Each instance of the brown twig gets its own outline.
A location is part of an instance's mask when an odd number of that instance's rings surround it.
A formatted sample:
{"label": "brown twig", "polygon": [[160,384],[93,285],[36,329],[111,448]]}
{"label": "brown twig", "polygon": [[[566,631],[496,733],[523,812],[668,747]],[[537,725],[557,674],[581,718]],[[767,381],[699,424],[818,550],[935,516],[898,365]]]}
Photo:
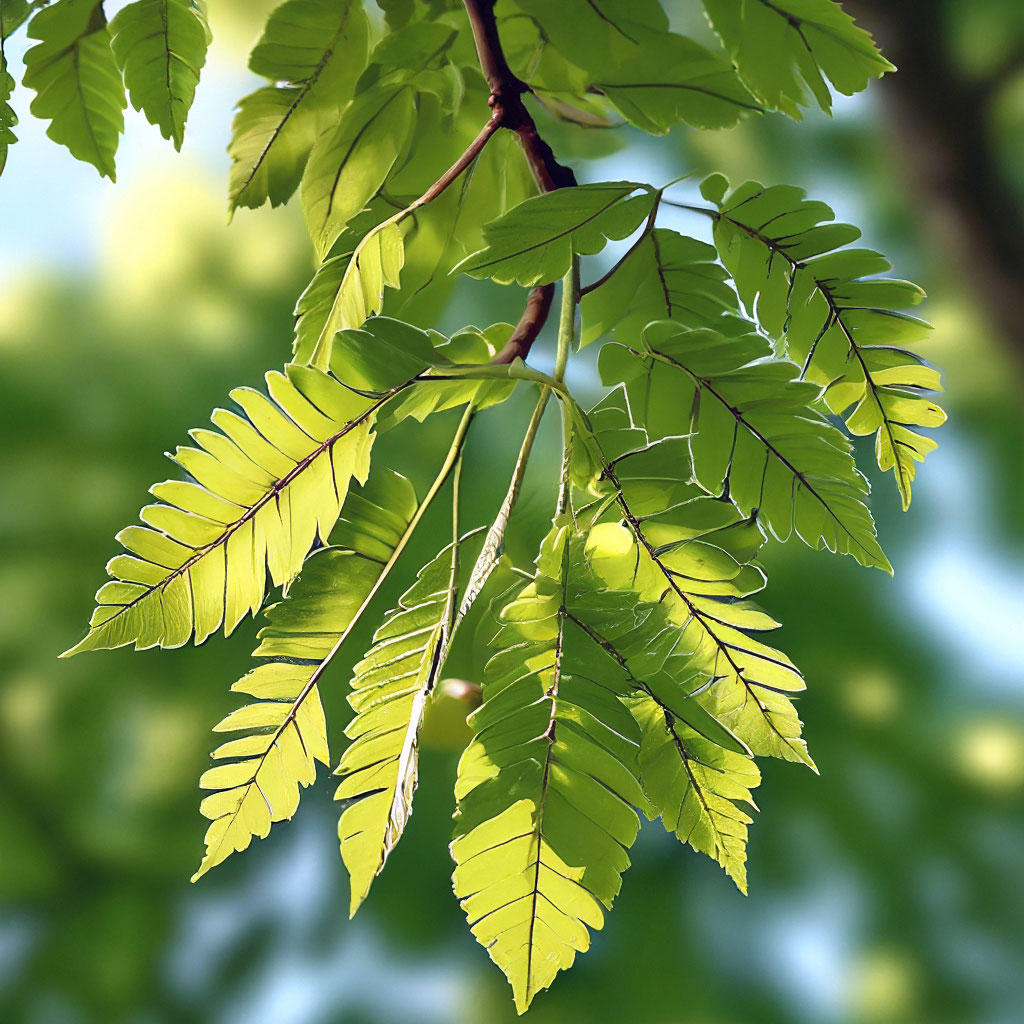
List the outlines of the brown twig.
{"label": "brown twig", "polygon": [[[529,86],[513,73],[503,52],[494,13],[494,0],[464,0],[475,42],[481,69],[490,89],[489,103],[500,127],[516,132],[538,186],[544,193],[577,184],[574,172],[558,162],[551,148],[540,135],[533,118],[523,101],[523,95],[530,92]],[[507,364],[518,358],[525,359],[547,319],[553,299],[554,285],[548,284],[532,289],[523,314],[508,343],[491,361],[497,364]]]}
{"label": "brown twig", "polygon": [[492,359],[492,363],[502,365],[511,363],[517,358],[525,359],[546,321],[553,301],[554,284],[547,284],[532,289],[522,316],[509,340],[499,353]]}

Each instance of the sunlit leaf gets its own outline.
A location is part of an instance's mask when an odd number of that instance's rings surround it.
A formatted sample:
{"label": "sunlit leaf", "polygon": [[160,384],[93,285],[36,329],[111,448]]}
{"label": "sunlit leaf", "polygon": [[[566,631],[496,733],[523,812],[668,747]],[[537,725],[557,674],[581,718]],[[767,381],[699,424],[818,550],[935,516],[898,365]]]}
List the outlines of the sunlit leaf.
{"label": "sunlit leaf", "polygon": [[766,104],[799,119],[801,107],[817,103],[825,112],[831,111],[831,97],[826,78],[838,92],[851,95],[864,89],[870,79],[896,69],[878,51],[868,33],[855,25],[853,20],[834,0],[703,0],[715,30],[732,57],[744,82]]}
{"label": "sunlit leaf", "polygon": [[638,728],[617,696],[626,686],[613,661],[566,615],[569,527],[562,524],[544,541],[535,578],[501,612],[502,625],[484,674],[484,702],[470,719],[475,735],[460,762],[456,793],[458,804],[452,854],[456,862],[453,884],[476,937],[510,980],[519,1012],[590,944],[589,930],[600,928],[618,890],[640,824],[633,806],[647,807],[637,776]]}
{"label": "sunlit leaf", "polygon": [[418,736],[425,711],[440,677],[454,617],[458,561],[458,544],[447,546],[421,570],[415,582],[374,635],[374,646],[355,667],[349,702],[356,714],[345,731],[352,741],[335,772],[342,777],[334,798],[345,802],[338,826],[342,857],[350,875],[351,915],[355,913],[403,832],[410,815],[418,777]]}
{"label": "sunlit leaf", "polygon": [[318,255],[323,258],[348,224],[374,197],[398,159],[405,145],[414,115],[413,94],[408,87],[373,87],[358,95],[344,112],[341,122],[336,128],[324,132],[317,140],[309,157],[302,180],[301,193],[304,213]]}
{"label": "sunlit leaf", "polygon": [[939,427],[946,414],[922,392],[941,390],[938,373],[902,345],[923,339],[931,328],[903,311],[920,303],[925,293],[912,283],[878,277],[889,269],[889,262],[875,251],[844,247],[860,237],[857,228],[833,222],[833,211],[823,203],[807,200],[802,189],[749,182],[725,194],[721,175],[705,185],[706,193],[716,205],[714,236],[721,258],[734,277],[740,296],[770,336],[781,340],[790,359],[803,367],[806,378],[824,387],[828,410],[844,416],[848,430],[857,435],[876,434],[876,458],[882,471],[893,470],[905,508],[909,506],[916,464],[937,446],[934,440],[917,432],[917,428]]}
{"label": "sunlit leaf", "polygon": [[28,27],[30,36],[41,41],[26,52],[24,84],[38,94],[29,107],[34,115],[50,121],[47,133],[50,138],[67,147],[76,158],[92,164],[103,175],[115,180],[115,154],[124,124],[123,116],[126,100],[123,83],[111,47],[111,35],[100,0],[58,0],[37,14]]}
{"label": "sunlit leaf", "polygon": [[338,122],[342,108],[348,102],[367,59],[369,25],[360,0],[287,0],[271,14],[261,38],[250,55],[250,69],[275,83],[254,91],[239,102],[229,147],[232,163],[229,193],[231,207],[259,207],[269,199],[274,206],[287,202],[298,186],[313,145],[320,133]]}
{"label": "sunlit leaf", "polygon": [[670,620],[683,632],[681,647],[691,652],[692,692],[711,715],[757,755],[774,756],[813,765],[801,736],[801,724],[790,696],[806,689],[803,678],[786,655],[750,635],[777,628],[778,623],[747,599],[764,588],[764,575],[753,561],[763,540],[754,518],[744,518],[735,506],[708,495],[698,486],[681,478],[679,466],[688,464],[687,438],[667,438],[650,446],[630,420],[621,393],[614,392],[589,415],[590,427],[581,439],[591,451],[587,460],[580,445],[580,458],[589,469],[590,459],[598,458],[598,477],[590,483],[592,490],[609,495],[598,522],[587,534],[587,555],[594,572],[607,588],[634,593],[646,602],[661,604]]}
{"label": "sunlit leaf", "polygon": [[485,248],[462,261],[455,269],[479,278],[487,277],[504,284],[518,283],[527,286],[555,281],[565,276],[573,256],[600,252],[610,239],[621,239],[631,234],[650,213],[655,197],[653,192],[645,189],[640,195],[633,195],[643,187],[628,181],[565,188],[527,200],[484,227]]}
{"label": "sunlit leaf", "polygon": [[665,828],[694,849],[715,859],[725,869],[741,891],[746,892],[746,849],[748,826],[752,820],[743,806],[754,807],[751,792],[760,782],[760,772],[750,758],[723,748],[708,740],[649,697],[641,697],[630,704],[642,731],[639,759],[642,784]]}
{"label": "sunlit leaf", "polygon": [[170,480],[152,488],[160,503],[148,506],[140,513],[146,526],[129,526],[117,536],[128,553],[113,558],[107,568],[113,580],[100,588],[88,636],[66,654],[134,644],[136,648],[183,646],[194,634],[197,644],[223,625],[226,635],[263,604],[268,569],[274,585],[286,585],[296,576],[315,539],[328,539],[351,481],[367,479],[373,419],[381,401],[357,395],[329,375],[310,368],[290,366],[287,373],[267,373],[268,395],[243,387],[230,393],[240,411],[216,410],[212,418],[217,430],[195,430],[190,433],[198,448],[178,448],[172,458],[191,476],[191,481]]}
{"label": "sunlit leaf", "polygon": [[223,762],[206,773],[200,785],[217,791],[202,802],[202,813],[212,820],[206,836],[207,851],[193,882],[235,852],[246,849],[254,836],[264,838],[274,822],[291,818],[299,803],[299,785],[310,785],[315,779],[315,762],[329,763],[326,726],[317,684],[322,668],[360,613],[417,509],[416,497],[410,482],[389,470],[375,471],[364,487],[353,487],[330,537],[331,543],[310,555],[284,601],[267,608],[255,653],[259,665],[231,687],[261,701],[232,712],[214,730],[245,733],[215,750],[212,757]]}
{"label": "sunlit leaf", "polygon": [[122,71],[132,104],[180,150],[184,136],[185,125],[206,56],[210,36],[204,3],[199,0],[136,0],[119,12],[111,24],[113,52]]}
{"label": "sunlit leaf", "polygon": [[634,415],[652,439],[687,434],[695,479],[710,493],[731,499],[744,515],[756,514],[776,538],[785,540],[794,534],[812,547],[853,555],[862,564],[892,571],[878,543],[874,523],[866,505],[868,483],[856,468],[847,438],[813,407],[820,391],[814,384],[798,380],[799,368],[789,362],[770,359],[770,346],[744,319],[719,317],[716,328],[687,329],[667,320],[651,323],[634,347],[606,345],[601,353],[602,376],[606,384],[626,383]]}

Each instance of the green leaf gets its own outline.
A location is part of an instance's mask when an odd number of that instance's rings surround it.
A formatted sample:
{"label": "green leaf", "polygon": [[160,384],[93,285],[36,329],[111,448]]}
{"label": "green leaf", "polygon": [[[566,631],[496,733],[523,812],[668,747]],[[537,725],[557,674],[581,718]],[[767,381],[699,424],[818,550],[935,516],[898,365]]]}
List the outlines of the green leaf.
{"label": "green leaf", "polygon": [[371,230],[358,244],[352,253],[333,257],[323,263],[298,301],[296,308],[295,360],[322,368],[329,366],[334,336],[340,331],[361,327],[367,318],[382,311],[385,288],[398,288],[405,255],[402,227],[392,218]]}
{"label": "green leaf", "polygon": [[272,80],[276,84],[259,89],[240,100],[229,147],[232,163],[229,193],[231,208],[260,206],[269,199],[273,207],[285,203],[297,189],[316,138],[339,120],[367,60],[369,25],[360,0],[288,0],[271,14],[263,34],[250,56],[249,69]]}
{"label": "green leaf", "polygon": [[[609,239],[617,240],[629,236],[651,212],[657,194],[645,186],[630,182],[612,182],[564,188],[526,200],[484,228],[485,248],[462,261],[454,270],[479,278],[490,278],[502,284],[518,283],[527,286],[553,282],[563,277],[568,270],[573,256],[599,253]],[[639,195],[632,195],[639,189],[645,190]]]}
{"label": "green leaf", "polygon": [[6,39],[11,37],[16,30],[33,14],[40,8],[46,5],[49,0],[4,0],[0,5],[0,36]]}
{"label": "green leaf", "polygon": [[694,849],[716,860],[727,872],[742,892],[746,893],[746,844],[751,816],[742,808],[744,804],[756,809],[750,791],[760,784],[760,772],[751,758],[725,749],[708,740],[650,698],[639,698],[631,703],[632,712],[643,730],[639,758],[642,784],[665,828]]}
{"label": "green leaf", "polygon": [[630,123],[651,134],[665,134],[680,120],[698,129],[718,129],[734,126],[745,113],[760,112],[761,108],[737,75],[729,61],[683,36],[666,33],[646,36],[648,44],[636,56],[619,65],[603,69],[592,76],[592,87],[602,91]]}
{"label": "green leaf", "polygon": [[115,156],[120,134],[123,130],[123,113],[126,103],[123,83],[111,47],[111,37],[101,3],[96,0],[58,0],[38,13],[29,26],[29,36],[41,41],[26,52],[24,84],[38,94],[29,107],[34,115],[51,121],[46,133],[50,138],[67,147],[76,158],[92,164],[103,175],[115,180]]}
{"label": "green leaf", "polygon": [[650,43],[667,33],[669,25],[668,19],[657,0],[559,0],[558,4],[545,0],[516,0],[517,6],[535,19],[540,27],[542,36],[571,62],[591,72],[604,73],[609,69],[644,54]]}
{"label": "green leaf", "polygon": [[378,86],[358,95],[345,111],[340,124],[320,136],[313,147],[302,180],[302,205],[317,255],[322,259],[355,216],[360,213],[377,193],[402,153],[414,119],[414,98],[411,88]]}
{"label": "green leaf", "polygon": [[418,736],[425,712],[443,668],[453,622],[458,564],[458,543],[447,546],[419,572],[416,580],[374,635],[374,645],[355,668],[348,700],[356,715],[345,730],[351,741],[335,773],[343,777],[334,798],[345,802],[338,826],[341,854],[350,875],[350,913],[353,917],[403,832],[412,811],[412,802],[418,779]]}
{"label": "green leaf", "polygon": [[583,326],[581,344],[586,345],[608,334],[626,344],[636,344],[647,324],[655,320],[671,319],[687,326],[704,326],[723,314],[740,312],[735,293],[727,282],[727,274],[717,262],[717,253],[712,246],[664,228],[655,228],[619,263],[614,272],[601,286],[584,295],[581,304]]}
{"label": "green leaf", "polygon": [[607,496],[598,507],[598,521],[587,534],[587,555],[594,572],[606,588],[634,593],[644,602],[660,604],[671,622],[683,631],[682,648],[692,653],[691,668],[699,676],[689,690],[712,716],[757,755],[774,756],[814,766],[800,737],[801,724],[789,696],[806,688],[801,676],[787,656],[749,635],[776,628],[778,623],[747,599],[764,587],[764,575],[752,561],[763,540],[754,518],[743,518],[733,504],[707,495],[698,485],[684,481],[679,467],[688,463],[687,438],[668,438],[650,445],[629,417],[624,396],[616,390],[583,420],[577,416],[576,478],[579,483],[596,462],[596,473],[590,480],[590,492]]}
{"label": "green leaf", "polygon": [[921,392],[941,390],[939,374],[902,345],[923,339],[931,328],[903,311],[920,303],[925,293],[911,283],[878,277],[889,269],[888,260],[872,250],[842,247],[860,237],[856,228],[834,222],[830,207],[807,199],[802,190],[788,186],[765,187],[750,181],[725,195],[714,214],[716,247],[735,280],[741,298],[769,335],[780,340],[789,359],[802,366],[802,376],[825,388],[824,400],[830,412],[844,416],[848,430],[857,435],[876,434],[876,458],[882,471],[893,470],[905,509],[909,506],[916,466],[937,444],[914,428],[938,428],[945,420],[945,412]]}
{"label": "green leaf", "polygon": [[512,331],[511,325],[496,325],[484,332],[469,327],[448,339],[436,332],[426,332],[393,318],[373,317],[360,330],[347,330],[337,335],[332,363],[333,371],[350,386],[369,392],[382,393],[392,391],[408,378],[417,377],[416,387],[399,391],[387,404],[378,418],[378,428],[384,430],[409,417],[422,421],[429,415],[471,403],[479,410],[504,401],[515,387],[515,381],[500,375],[505,368],[464,365],[468,362],[488,364],[498,342],[503,344]]}
{"label": "green leaf", "polygon": [[693,663],[692,652],[685,634],[670,620],[662,604],[643,600],[635,593],[607,587],[590,570],[582,536],[570,549],[571,566],[565,604],[567,617],[590,637],[618,666],[632,689],[649,697],[659,708],[681,720],[711,743],[741,754],[750,754],[747,746],[713,717],[694,696],[705,682]]}
{"label": "green leaf", "polygon": [[634,806],[648,807],[637,778],[638,728],[619,698],[629,688],[615,664],[565,615],[568,527],[561,523],[543,543],[536,576],[501,612],[501,627],[484,674],[483,703],[469,718],[475,735],[460,762],[456,793],[458,804],[452,854],[455,860],[454,887],[476,937],[511,981],[518,1010],[523,1013],[534,996],[590,945],[589,929],[600,928],[620,885],[639,826]]}
{"label": "green leaf", "polygon": [[12,129],[17,125],[17,117],[9,103],[15,84],[14,80],[7,70],[7,65],[2,44],[4,38],[0,34],[0,173],[2,173],[6,163],[9,146],[18,140]]}
{"label": "green leaf", "polygon": [[204,774],[201,786],[217,791],[203,801],[201,812],[212,820],[206,835],[207,851],[193,881],[237,851],[246,849],[254,836],[265,838],[274,822],[291,818],[299,802],[299,785],[308,786],[315,780],[315,762],[329,763],[325,720],[317,685],[321,672],[362,611],[418,508],[412,484],[391,470],[375,471],[365,486],[351,489],[329,545],[309,555],[285,600],[267,608],[255,655],[259,665],[231,687],[261,701],[232,712],[215,728],[217,732],[240,731],[246,734],[221,746],[211,756],[222,763]]}
{"label": "green leaf", "polygon": [[120,11],[111,24],[113,53],[121,70],[134,108],[143,112],[150,123],[160,128],[163,137],[172,140],[176,149],[180,150],[184,137],[185,125],[206,56],[210,35],[204,4],[196,0],[136,0]]}
{"label": "green leaf", "polygon": [[825,112],[831,112],[831,98],[826,78],[839,93],[851,95],[864,89],[870,79],[896,69],[878,51],[869,34],[855,25],[853,20],[834,0],[703,0],[713,26],[734,61],[743,80],[761,101],[796,118],[801,117],[799,108],[816,102]]}
{"label": "green leaf", "polygon": [[226,635],[264,603],[267,569],[275,586],[290,584],[317,538],[326,542],[339,514],[351,480],[366,481],[374,418],[384,400],[361,397],[320,370],[295,366],[266,375],[269,395],[244,387],[230,393],[241,413],[218,409],[211,418],[219,430],[192,430],[197,448],[178,448],[172,457],[193,479],[165,481],[151,489],[161,503],[145,507],[140,515],[147,526],[130,526],[117,536],[129,553],[113,558],[107,568],[113,580],[100,588],[89,634],[65,655],[132,644],[137,648],[183,646],[193,634],[198,644],[223,624]]}
{"label": "green leaf", "polygon": [[695,479],[711,494],[730,498],[744,515],[756,514],[780,541],[795,535],[812,547],[854,556],[862,565],[893,571],[877,542],[874,523],[865,502],[870,486],[856,468],[847,438],[813,407],[820,393],[816,385],[797,379],[800,370],[791,363],[772,359],[769,344],[744,320],[729,317],[711,329],[688,329],[667,320],[650,323],[637,347],[605,346],[600,355],[602,378],[606,384],[626,383],[632,411],[653,440],[687,433]]}

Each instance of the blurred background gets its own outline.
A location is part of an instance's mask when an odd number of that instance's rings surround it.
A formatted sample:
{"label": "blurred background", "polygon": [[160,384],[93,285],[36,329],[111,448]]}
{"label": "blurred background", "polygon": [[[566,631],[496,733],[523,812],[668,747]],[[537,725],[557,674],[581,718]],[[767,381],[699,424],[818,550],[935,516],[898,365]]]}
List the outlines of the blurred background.
{"label": "blurred background", "polygon": [[[18,89],[19,137],[0,183],[0,885],[0,1020],[14,1024],[207,1022],[211,1024],[497,1023],[515,1019],[507,983],[471,937],[450,889],[451,786],[462,735],[459,706],[439,706],[430,724],[412,825],[357,919],[350,923],[328,773],[304,796],[298,817],[191,887],[204,829],[195,781],[208,763],[212,726],[235,704],[227,688],[247,668],[257,623],[194,651],[96,654],[58,663],[55,656],[82,634],[117,529],[134,520],[149,484],[171,473],[163,456],[238,384],[253,384],[290,353],[291,309],[313,266],[297,209],[243,211],[226,224],[227,143],[233,101],[253,87],[244,64],[268,3],[219,0],[210,12],[215,39],[180,156],[130,110],[115,187],[50,143]],[[644,827],[615,909],[590,951],[529,1011],[535,1024],[621,1020],[660,1024],[1019,1024],[1024,997],[1024,185],[1024,6],[1017,0],[848,2],[902,71],[801,125],[770,117],[713,135],[681,130],[660,141],[626,136],[643,150],[624,156],[560,130],[556,147],[586,181],[640,174],[657,183],[691,172],[800,184],[864,229],[865,239],[932,294],[924,313],[937,326],[925,354],[945,370],[950,421],[919,479],[911,513],[901,514],[890,480],[877,490],[873,505],[896,580],[796,545],[768,550],[765,605],[786,624],[777,638],[810,683],[800,709],[821,777],[788,763],[765,763],[745,899],[713,863],[682,848],[657,825]],[[532,398],[494,413],[493,441],[478,435],[468,452],[469,518],[482,523],[505,481],[502,417],[518,430]],[[467,281],[438,320],[445,329],[516,314],[521,297]],[[375,454],[422,483],[444,423],[381,445]],[[555,442],[542,449],[515,539],[523,558],[551,503],[537,485]],[[349,665],[370,640],[365,626],[323,690],[337,745]],[[680,25],[700,27],[695,4],[676,4]],[[23,38],[9,52],[19,80]],[[573,384],[593,386],[585,366]]]}

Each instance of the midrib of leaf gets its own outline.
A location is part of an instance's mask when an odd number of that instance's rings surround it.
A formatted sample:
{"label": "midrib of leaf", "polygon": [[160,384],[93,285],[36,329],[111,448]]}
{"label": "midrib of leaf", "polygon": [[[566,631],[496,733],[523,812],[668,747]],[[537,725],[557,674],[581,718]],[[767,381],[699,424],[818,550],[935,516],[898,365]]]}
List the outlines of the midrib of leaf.
{"label": "midrib of leaf", "polygon": [[552,235],[546,237],[543,241],[514,252],[505,254],[474,266],[473,271],[479,271],[489,266],[502,263],[548,245],[571,234],[602,215],[630,193],[624,193],[617,196],[592,214],[577,222],[571,227]]}
{"label": "midrib of leaf", "polygon": [[585,0],[599,18],[610,26],[619,34],[624,38],[635,45],[639,45],[636,39],[635,39],[623,30],[620,25],[607,15],[599,6],[595,0]]}
{"label": "midrib of leaf", "polygon": [[553,747],[556,741],[558,691],[561,678],[566,611],[565,602],[565,589],[567,577],[569,553],[569,544],[566,539],[562,556],[560,605],[557,614],[558,622],[554,657],[552,682],[545,694],[551,705],[548,727],[543,735],[547,737],[547,743],[534,829],[535,843],[534,877],[531,898],[531,909],[527,948],[526,981],[526,1005],[532,1000],[532,963],[534,947],[534,934],[537,917],[543,824]]}
{"label": "midrib of leaf", "polygon": [[82,119],[86,126],[93,149],[105,165],[93,128],[92,123],[85,100],[84,84],[82,80],[80,58],[80,41],[88,36],[84,36],[72,44],[64,53],[71,52],[76,84],[76,92],[82,111]]}
{"label": "midrib of leaf", "polygon": [[[384,563],[376,581],[329,652],[320,661],[309,679],[294,700],[286,718],[276,730],[265,752],[260,756],[249,780],[235,788],[256,786],[262,797],[267,800],[259,786],[258,777],[271,751],[275,749],[288,726],[293,723],[305,754],[306,748],[296,721],[299,709],[315,688],[329,665],[362,617],[402,554],[424,515],[459,459],[474,412],[471,405],[464,414],[445,460],[432,484],[417,507],[388,560]],[[436,647],[431,673],[431,690],[443,660],[440,643]],[[454,574],[457,570],[457,548],[453,548],[453,567],[449,590],[449,610],[453,598],[454,588]],[[239,810],[243,805],[244,799],[238,803]],[[227,839],[226,833],[218,847]],[[396,799],[401,786],[396,787]],[[398,777],[400,783],[402,776],[401,770]]]}
{"label": "midrib of leaf", "polygon": [[[769,0],[758,0],[761,4],[774,12],[790,24],[811,56],[816,65],[820,68],[820,64],[814,56],[814,52],[803,31],[803,25],[810,25],[823,34],[828,35],[834,42],[845,50],[862,53],[860,49],[851,45],[841,34],[831,27],[809,18],[802,18],[781,9]],[[877,54],[879,64],[888,63],[881,54]]]}
{"label": "midrib of leaf", "polygon": [[[474,412],[471,404],[465,413],[448,456],[421,509],[433,498],[454,466],[455,472],[452,506],[452,529],[453,537],[450,569],[443,613],[428,642],[434,645],[430,667],[426,679],[414,698],[397,766],[396,782],[385,835],[384,857],[398,837],[394,834],[394,823],[399,815],[406,819],[410,812],[405,798],[406,780],[415,767],[414,752],[426,703],[435,688],[438,675],[443,667],[454,631],[454,618],[459,562],[458,512],[462,446]],[[418,508],[407,535],[411,536],[421,516]]]}
{"label": "midrib of leaf", "polygon": [[334,176],[329,195],[324,221],[330,218],[333,208],[333,203],[337,189],[338,183],[355,148],[373,123],[380,117],[388,106],[400,95],[405,91],[403,86],[394,92],[381,106],[374,114],[357,132],[345,153]]}
{"label": "midrib of leaf", "polygon": [[615,661],[632,687],[640,691],[657,705],[664,715],[670,714],[669,710],[650,688],[646,683],[636,677],[630,669],[625,658],[612,641],[569,611],[567,617]]}
{"label": "midrib of leaf", "polygon": [[340,25],[310,76],[302,84],[298,93],[271,135],[241,187],[237,190],[236,195],[240,195],[249,186],[291,117],[319,79],[327,63],[334,53],[334,49],[346,26],[352,9],[351,4],[347,9]]}
{"label": "midrib of leaf", "polygon": [[170,68],[172,57],[176,56],[171,52],[169,33],[168,0],[161,0],[160,7],[160,13],[164,43],[164,51],[167,56],[164,75],[167,101],[168,120],[172,134],[177,137],[174,126],[173,103]]}
{"label": "midrib of leaf", "polygon": [[[764,445],[770,456],[774,456],[800,483],[809,492],[852,542],[868,557],[874,558],[846,524],[833,510],[830,505],[803,473],[786,458],[769,439],[764,436],[751,422],[718,391],[708,379],[697,374],[675,359],[653,349],[650,353],[654,358],[684,371],[696,385],[712,394],[734,418],[737,424],[741,424]],[[633,349],[628,350],[642,359],[646,354]],[[736,440],[734,436],[732,449],[735,450]]]}
{"label": "midrib of leaf", "polygon": [[[713,830],[716,838],[716,846],[724,852],[724,845],[721,841],[721,834],[703,791],[696,778],[690,764],[693,759],[683,744],[675,727],[675,716],[665,708],[661,706],[661,711],[666,730],[672,739],[680,758],[681,765],[685,771],[691,787],[696,795],[710,826]],[[703,767],[711,768],[707,764]]]}
{"label": "midrib of leaf", "polygon": [[763,113],[764,108],[756,104],[751,104],[736,98],[725,95],[706,87],[698,86],[692,83],[676,82],[629,82],[625,83],[611,82],[604,83],[596,82],[594,87],[602,90],[613,89],[672,89],[696,92],[727,103],[753,111]]}

